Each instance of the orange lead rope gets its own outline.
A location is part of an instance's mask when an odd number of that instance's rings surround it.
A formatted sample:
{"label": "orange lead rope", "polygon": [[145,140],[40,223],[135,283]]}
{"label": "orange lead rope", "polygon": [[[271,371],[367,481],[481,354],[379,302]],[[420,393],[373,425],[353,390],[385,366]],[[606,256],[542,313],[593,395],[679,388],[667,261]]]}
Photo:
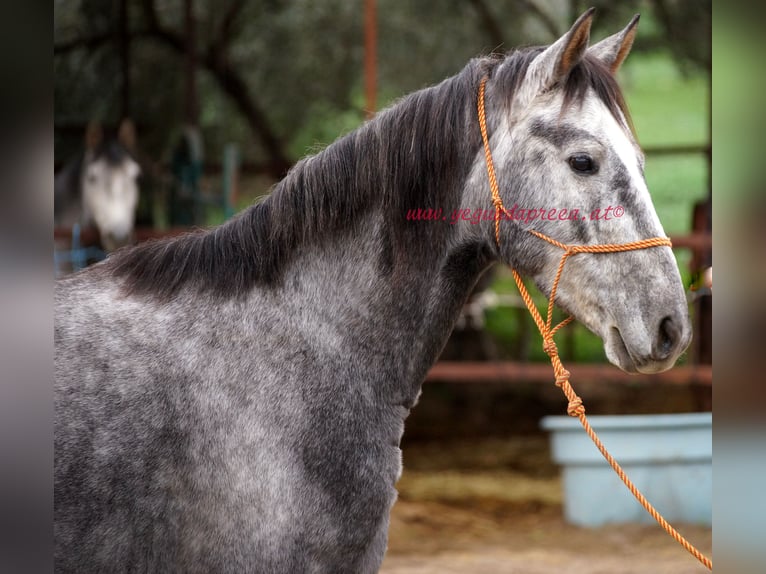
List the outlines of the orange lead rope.
{"label": "orange lead rope", "polygon": [[[549,356],[554,370],[555,384],[561,388],[568,400],[567,412],[571,416],[578,417],[585,430],[596,446],[637,500],[658,523],[677,541],[711,571],[713,562],[699,551],[671,526],[647,500],[627,476],[617,462],[609,453],[588,422],[582,400],[570,385],[569,378],[570,374],[562,364],[553,337],[556,332],[573,320],[571,316],[552,328],[552,316],[557,288],[565,263],[570,256],[580,253],[609,253],[672,245],[668,238],[658,237],[622,244],[582,245],[570,245],[564,244],[534,230],[529,230],[533,235],[558,247],[564,251],[553,282],[547,310],[547,318],[543,320],[521,278],[515,269],[511,269],[521,295],[543,338],[543,349]],[[489,183],[496,212],[495,217],[495,237],[498,248],[500,244],[500,221],[503,213],[512,221],[512,215],[505,209],[500,195],[488,140],[484,100],[485,86],[488,79],[486,75],[481,81],[478,98],[478,116],[484,148]]]}

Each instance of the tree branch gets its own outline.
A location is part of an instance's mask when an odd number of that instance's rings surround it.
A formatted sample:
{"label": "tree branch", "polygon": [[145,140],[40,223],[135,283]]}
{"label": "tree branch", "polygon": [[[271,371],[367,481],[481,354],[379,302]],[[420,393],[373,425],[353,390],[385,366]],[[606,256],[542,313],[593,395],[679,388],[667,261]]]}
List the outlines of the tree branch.
{"label": "tree branch", "polygon": [[539,18],[541,22],[551,35],[551,39],[554,40],[558,38],[562,33],[559,29],[559,27],[555,20],[548,14],[533,0],[519,0],[519,3],[526,9],[534,13]]}
{"label": "tree branch", "polygon": [[156,6],[153,0],[142,0],[141,5],[144,19],[149,30],[156,30],[161,28],[158,14],[156,10]]}
{"label": "tree branch", "polygon": [[[244,0],[235,0],[225,15],[217,36],[220,41],[213,42],[204,53],[195,55],[196,66],[204,67],[216,80],[219,86],[235,105],[246,121],[252,133],[262,144],[270,158],[269,164],[271,173],[276,176],[281,176],[292,164],[284,152],[282,143],[271,127],[266,115],[254,97],[244,77],[232,67],[226,55],[226,49],[232,27],[245,4]],[[156,41],[180,55],[185,55],[186,45],[183,35],[164,26],[160,21],[153,0],[141,0],[145,29],[130,31],[130,39],[141,38]],[[80,49],[95,50],[113,40],[112,33],[104,33],[76,39],[54,46],[54,55],[63,55]]]}
{"label": "tree branch", "polygon": [[246,0],[233,0],[223,17],[220,25],[213,46],[228,46],[233,35],[233,28],[246,3]]}
{"label": "tree branch", "polygon": [[106,32],[90,36],[77,38],[72,40],[54,45],[54,56],[67,54],[81,49],[88,50],[94,50],[111,41],[113,36],[111,32]]}
{"label": "tree branch", "polygon": [[[222,45],[215,42],[204,52],[204,56],[196,55],[196,64],[205,68],[215,77],[220,87],[230,98],[245,118],[253,134],[260,140],[270,157],[271,170],[274,175],[281,176],[292,164],[284,152],[281,142],[272,129],[265,114],[253,96],[245,79],[230,64]],[[148,38],[156,40],[180,54],[185,54],[186,46],[182,35],[164,27],[159,20],[153,0],[142,0],[147,30],[141,34]],[[230,28],[245,3],[240,0],[236,0],[224,18],[220,34]]]}
{"label": "tree branch", "polygon": [[271,157],[272,173],[276,176],[281,176],[292,164],[283,151],[282,143],[273,131],[265,114],[251,93],[245,80],[236,70],[232,68],[227,60],[222,58],[216,53],[208,52],[203,60],[204,66],[216,79],[221,87],[229,96],[243,115],[252,131],[257,135]]}
{"label": "tree branch", "polygon": [[[486,31],[489,35],[493,44],[498,47],[505,44],[505,35],[495,16],[492,13],[485,0],[470,0],[478,15]],[[533,0],[518,0],[518,4],[522,7],[518,12],[531,12],[537,17],[543,26],[550,34],[552,40],[557,39],[560,34],[558,25],[552,17],[548,14]]]}
{"label": "tree branch", "polygon": [[186,47],[184,39],[181,34],[176,33],[171,30],[166,28],[160,23],[155,4],[153,0],[143,0],[142,3],[143,12],[146,28],[142,35],[151,38],[153,37],[161,41],[168,46],[179,52],[184,53]]}
{"label": "tree branch", "polygon": [[490,11],[484,0],[470,0],[471,4],[474,6],[485,29],[489,35],[494,46],[499,47],[504,44],[504,35],[496,20]]}

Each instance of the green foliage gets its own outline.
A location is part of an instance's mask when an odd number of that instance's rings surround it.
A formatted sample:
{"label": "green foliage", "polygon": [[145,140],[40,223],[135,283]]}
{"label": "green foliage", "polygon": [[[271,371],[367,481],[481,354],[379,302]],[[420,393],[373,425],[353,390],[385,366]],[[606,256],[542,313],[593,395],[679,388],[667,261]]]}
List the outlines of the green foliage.
{"label": "green foliage", "polygon": [[646,164],[646,179],[659,216],[667,234],[681,234],[690,232],[691,228],[692,207],[695,202],[704,199],[707,192],[707,162],[703,155],[680,155],[674,156],[648,157]]}
{"label": "green foliage", "polygon": [[[547,362],[549,358],[542,349],[542,341],[537,328],[522,301],[520,299],[517,307],[501,306],[487,309],[485,316],[485,326],[497,341],[501,359]],[[602,341],[580,324],[575,322],[564,328],[557,337],[562,360],[580,362],[601,362],[605,360]],[[497,292],[509,294],[517,294],[518,290],[512,277],[508,271],[501,269],[491,288]],[[527,285],[543,318],[547,312],[547,301],[529,282]],[[562,311],[556,307],[553,319],[554,325],[567,317]]]}
{"label": "green foliage", "polygon": [[[296,160],[319,144],[326,144],[363,121],[362,83],[364,47],[364,4],[340,0],[248,1],[224,0],[214,3],[194,2],[195,30],[200,65],[197,76],[200,121],[208,158],[218,158],[223,144],[237,142],[246,161],[262,163],[269,159],[264,140],[273,135],[290,160]],[[470,57],[522,45],[548,43],[564,31],[586,6],[580,2],[560,3],[554,8],[548,2],[501,0],[406,2],[379,0],[377,9],[378,35],[378,106],[457,72]],[[55,3],[54,40],[58,47],[85,39],[80,49],[54,52],[56,123],[81,126],[93,118],[115,125],[124,111],[120,107],[119,0],[77,0]],[[184,117],[184,26],[183,3],[176,0],[126,0],[129,19],[132,104],[129,112],[136,121],[143,150],[152,158],[165,160]],[[645,17],[637,46],[671,45],[664,20],[653,17],[655,1],[633,0],[618,3],[598,0],[594,39],[612,32],[639,10]],[[208,69],[211,53],[244,84],[246,92],[239,101],[227,90],[226,83]],[[81,135],[57,130],[57,161],[63,161],[80,143]],[[243,101],[262,114],[263,125],[258,129],[243,117]],[[693,9],[687,1],[664,3],[674,18]],[[152,13],[159,28],[152,27]]]}
{"label": "green foliage", "polygon": [[292,157],[301,157],[318,152],[339,137],[353,130],[359,126],[362,120],[361,108],[340,109],[325,101],[317,101],[311,107],[311,112],[302,126],[290,143],[289,151]]}
{"label": "green foliage", "polygon": [[634,54],[629,57],[620,73],[620,78],[641,144],[645,147],[675,145],[704,144],[708,136],[707,102],[710,77],[706,73],[682,74],[667,52],[655,52],[650,54]]}
{"label": "green foliage", "polygon": [[[641,144],[646,149],[667,146],[704,146],[709,140],[709,121],[708,106],[710,76],[704,72],[682,73],[669,54],[661,53],[633,55],[626,63],[622,80],[627,100]],[[647,155],[645,171],[646,180],[663,227],[668,234],[685,234],[691,231],[693,205],[707,196],[709,187],[709,167],[704,152],[682,155]],[[688,251],[677,250],[676,254],[684,283],[688,285],[692,279],[688,267],[691,257]]]}

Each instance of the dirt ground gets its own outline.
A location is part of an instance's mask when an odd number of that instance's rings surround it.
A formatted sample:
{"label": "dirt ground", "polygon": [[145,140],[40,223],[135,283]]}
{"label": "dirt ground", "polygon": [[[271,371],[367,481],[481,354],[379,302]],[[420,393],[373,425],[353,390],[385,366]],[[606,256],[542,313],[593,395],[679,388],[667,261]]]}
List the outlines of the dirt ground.
{"label": "dirt ground", "polygon": [[[382,574],[449,574],[453,573],[524,574],[700,574],[708,570],[656,525],[615,525],[594,529],[571,526],[563,520],[559,471],[550,461],[546,437],[525,438],[404,446],[405,471],[398,485],[400,497],[392,512],[388,552],[381,570]],[[712,560],[712,532],[709,527],[675,524],[676,528]]]}

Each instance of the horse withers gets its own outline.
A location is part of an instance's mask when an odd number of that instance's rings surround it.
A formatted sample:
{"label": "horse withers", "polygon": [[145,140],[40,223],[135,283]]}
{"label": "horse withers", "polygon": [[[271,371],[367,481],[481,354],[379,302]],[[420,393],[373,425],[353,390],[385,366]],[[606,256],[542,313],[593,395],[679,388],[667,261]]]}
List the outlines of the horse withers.
{"label": "horse withers", "polygon": [[[400,441],[406,419],[474,284],[494,261],[509,264],[549,294],[561,251],[528,232],[533,229],[567,244],[621,243],[664,235],[643,176],[643,161],[614,75],[630,49],[637,23],[589,48],[590,10],[554,45],[472,60],[454,77],[410,95],[317,154],[298,163],[267,197],[219,227],[118,251],[107,260],[57,282],[55,328],[55,559],[58,572],[376,573],[385,554],[390,513],[401,468]],[[666,246],[620,253],[582,254],[568,260],[555,301],[602,338],[608,359],[625,371],[648,373],[670,368],[689,343],[691,333],[685,292],[672,250]],[[621,218],[502,220],[497,244],[494,221],[409,221],[406,212],[415,207],[438,207],[444,211],[492,209],[476,106],[479,86],[486,76],[486,120],[500,192],[505,205],[578,209],[582,214],[620,205]]]}
{"label": "horse withers", "polygon": [[123,120],[118,129],[116,136],[106,134],[99,123],[91,122],[86,129],[85,148],[82,154],[64,167],[54,180],[54,217],[57,225],[68,227],[78,224],[82,226],[95,225],[98,230],[102,247],[108,252],[131,243],[139,194],[138,178],[140,174],[139,164],[133,159],[131,151],[135,143],[134,129],[130,120]]}

